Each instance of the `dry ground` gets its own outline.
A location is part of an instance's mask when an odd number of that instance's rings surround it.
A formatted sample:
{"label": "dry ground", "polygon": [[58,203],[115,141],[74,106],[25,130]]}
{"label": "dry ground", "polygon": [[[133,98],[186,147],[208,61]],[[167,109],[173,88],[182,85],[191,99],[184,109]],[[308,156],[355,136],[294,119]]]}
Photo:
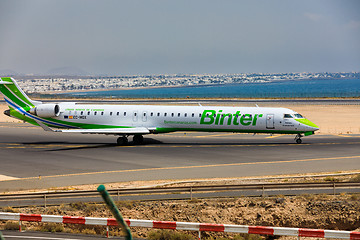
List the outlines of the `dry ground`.
{"label": "dry ground", "polygon": [[[130,201],[116,202],[124,218],[172,221],[210,223],[264,226],[293,227],[326,229],[354,231],[360,229],[360,194],[352,195],[341,194],[336,196],[328,195],[305,195],[294,197],[253,198],[243,197],[239,198],[183,201],[166,201],[144,202]],[[77,216],[98,217],[113,217],[108,209],[102,204],[74,203],[76,204],[62,205],[58,207],[50,207],[46,208],[40,207],[22,208],[16,209],[8,208],[0,209],[0,211],[9,211],[25,213]],[[78,232],[104,234],[105,227],[83,227],[71,225],[67,225],[63,231],[73,231]],[[133,236],[146,237],[151,229],[136,228],[132,228]],[[232,237],[236,234],[220,234],[205,232],[202,237]],[[23,223],[26,229],[31,230],[42,228],[39,223]],[[1,223],[0,227],[5,229],[5,223]],[[112,235],[117,234],[118,230],[113,230]],[[194,233],[194,240],[196,233]]]}

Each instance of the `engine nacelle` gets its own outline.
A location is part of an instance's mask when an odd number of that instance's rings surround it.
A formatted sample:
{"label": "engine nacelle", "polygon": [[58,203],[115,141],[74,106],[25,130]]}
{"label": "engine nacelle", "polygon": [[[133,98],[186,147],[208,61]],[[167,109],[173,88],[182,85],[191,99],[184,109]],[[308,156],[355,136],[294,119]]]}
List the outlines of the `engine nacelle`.
{"label": "engine nacelle", "polygon": [[40,117],[56,117],[60,115],[60,106],[56,104],[41,104],[29,110],[30,113]]}

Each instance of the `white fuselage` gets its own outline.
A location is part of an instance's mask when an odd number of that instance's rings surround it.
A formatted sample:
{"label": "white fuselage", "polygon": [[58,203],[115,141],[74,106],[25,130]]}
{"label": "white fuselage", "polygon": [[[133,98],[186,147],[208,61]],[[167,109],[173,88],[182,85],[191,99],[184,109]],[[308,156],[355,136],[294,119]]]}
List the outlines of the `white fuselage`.
{"label": "white fuselage", "polygon": [[186,131],[220,131],[243,132],[261,132],[268,133],[275,132],[292,133],[314,131],[314,128],[301,123],[295,120],[295,118],[288,119],[284,119],[284,114],[295,114],[295,112],[289,109],[283,108],[245,107],[194,106],[168,106],[146,105],[100,105],[65,103],[60,103],[60,115],[52,118],[55,119],[82,124],[84,126],[80,128],[93,128],[106,126],[119,127],[145,127],[155,132],[169,132],[181,130]]}

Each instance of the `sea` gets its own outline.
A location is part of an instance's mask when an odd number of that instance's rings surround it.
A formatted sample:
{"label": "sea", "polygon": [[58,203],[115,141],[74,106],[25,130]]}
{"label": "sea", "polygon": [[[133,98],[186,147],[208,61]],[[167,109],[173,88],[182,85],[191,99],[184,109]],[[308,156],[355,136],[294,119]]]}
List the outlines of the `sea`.
{"label": "sea", "polygon": [[116,90],[88,91],[61,93],[61,95],[65,96],[81,98],[164,98],[250,98],[341,98],[345,97],[347,98],[360,97],[360,79],[308,79],[304,80],[285,80],[262,83],[246,83],[226,84],[199,86],[165,87]]}

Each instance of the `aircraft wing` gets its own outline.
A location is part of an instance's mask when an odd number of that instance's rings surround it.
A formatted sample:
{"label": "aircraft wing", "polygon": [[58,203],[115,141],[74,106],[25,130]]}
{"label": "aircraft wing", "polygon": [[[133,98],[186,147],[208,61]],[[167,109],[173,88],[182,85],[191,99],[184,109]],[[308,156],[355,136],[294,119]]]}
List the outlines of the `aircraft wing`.
{"label": "aircraft wing", "polygon": [[139,127],[119,128],[115,128],[95,129],[76,129],[56,130],[52,129],[46,125],[39,121],[35,120],[45,131],[59,132],[70,133],[94,134],[103,134],[116,135],[127,134],[131,135],[136,134],[149,134],[151,129],[150,129],[143,127]]}
{"label": "aircraft wing", "polygon": [[135,127],[133,128],[118,128],[98,129],[79,129],[59,130],[55,130],[56,132],[73,133],[92,134],[116,134],[114,135],[121,134],[148,134],[150,133],[149,129],[148,129],[144,127]]}

